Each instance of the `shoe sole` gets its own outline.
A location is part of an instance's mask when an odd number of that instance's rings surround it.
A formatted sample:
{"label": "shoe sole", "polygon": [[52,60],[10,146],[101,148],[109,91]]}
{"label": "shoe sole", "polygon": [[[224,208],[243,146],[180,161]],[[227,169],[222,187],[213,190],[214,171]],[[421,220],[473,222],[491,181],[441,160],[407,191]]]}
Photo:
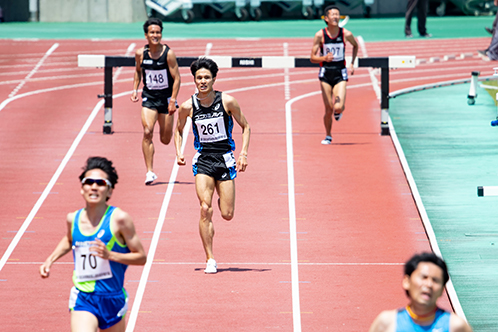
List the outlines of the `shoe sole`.
{"label": "shoe sole", "polygon": [[149,181],[145,181],[145,185],[149,185],[153,183],[157,178],[157,175],[156,177]]}

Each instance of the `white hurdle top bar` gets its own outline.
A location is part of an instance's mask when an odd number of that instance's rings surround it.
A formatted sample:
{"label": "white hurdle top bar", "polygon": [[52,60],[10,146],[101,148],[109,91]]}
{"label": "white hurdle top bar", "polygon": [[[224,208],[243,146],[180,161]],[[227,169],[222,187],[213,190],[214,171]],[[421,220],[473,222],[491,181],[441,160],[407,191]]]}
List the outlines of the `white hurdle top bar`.
{"label": "white hurdle top bar", "polygon": [[[207,56],[211,59],[216,62],[219,68],[245,67],[276,68],[318,67],[318,64],[311,63],[308,58],[301,58],[289,56],[273,56],[251,57],[214,56],[213,56]],[[78,55],[78,67],[83,67],[100,68],[112,66],[134,66],[134,57],[114,56],[111,57],[103,55]],[[389,68],[414,68],[416,64],[416,56],[388,56]],[[190,63],[196,59],[195,57],[185,57],[187,58],[178,57],[179,66],[190,66]],[[346,63],[351,63],[351,57],[346,57]],[[355,59],[354,67],[358,67],[358,58]],[[109,59],[113,60],[116,64],[111,64],[107,63]]]}

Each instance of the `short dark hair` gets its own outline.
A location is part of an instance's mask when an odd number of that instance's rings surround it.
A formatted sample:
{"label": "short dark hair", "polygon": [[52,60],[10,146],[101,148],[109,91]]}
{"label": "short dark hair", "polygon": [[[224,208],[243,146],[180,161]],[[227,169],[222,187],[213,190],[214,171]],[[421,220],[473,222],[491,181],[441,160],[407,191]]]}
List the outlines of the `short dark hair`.
{"label": "short dark hair", "polygon": [[327,6],[324,10],[324,14],[325,16],[328,15],[328,12],[333,9],[335,9],[339,11],[340,13],[340,9],[336,6],[334,5],[331,5]]}
{"label": "short dark hair", "polygon": [[109,180],[113,189],[118,181],[118,175],[115,168],[113,166],[113,162],[103,157],[89,157],[86,162],[85,166],[83,167],[83,171],[79,177],[81,182],[85,177],[86,172],[95,169],[99,169],[106,173]]}
{"label": "short dark hair", "polygon": [[404,272],[405,275],[411,276],[413,272],[417,269],[419,263],[423,262],[427,262],[432,263],[436,265],[442,269],[443,273],[443,286],[448,282],[449,276],[447,266],[443,259],[431,252],[422,252],[424,253],[417,254],[413,256],[405,263]]}
{"label": "short dark hair", "polygon": [[162,22],[160,19],[152,17],[153,18],[149,18],[144,24],[143,27],[144,33],[148,34],[148,27],[151,25],[158,25],[160,28],[162,33],[163,28],[162,23]]}
{"label": "short dark hair", "polygon": [[218,68],[216,62],[211,59],[204,57],[200,57],[191,64],[190,68],[191,72],[194,77],[197,71],[202,68],[209,70],[214,78],[217,76]]}

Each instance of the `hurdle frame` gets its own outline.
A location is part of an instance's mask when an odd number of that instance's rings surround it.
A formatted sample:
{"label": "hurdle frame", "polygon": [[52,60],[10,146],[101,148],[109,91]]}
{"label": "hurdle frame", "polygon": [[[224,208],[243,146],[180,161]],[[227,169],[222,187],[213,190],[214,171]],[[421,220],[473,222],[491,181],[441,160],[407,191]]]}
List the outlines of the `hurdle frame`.
{"label": "hurdle frame", "polygon": [[[104,98],[104,117],[103,134],[113,134],[112,112],[113,102],[113,67],[135,67],[135,57],[124,56],[86,55],[78,55],[78,67],[104,68],[104,94],[99,94],[97,98]],[[380,68],[381,72],[381,96],[380,100],[381,114],[381,135],[389,135],[389,116],[388,112],[389,106],[389,68],[414,68],[416,61],[415,56],[390,56],[388,57],[375,57],[357,58],[358,62],[358,67],[369,67]],[[283,68],[291,68],[318,67],[321,65],[315,63],[311,63],[309,58],[303,58],[287,56],[238,57],[224,56],[208,56],[217,63],[219,68],[232,68],[236,67],[259,68],[269,68],[276,69]],[[179,67],[190,67],[188,66],[199,57],[178,57],[177,62]]]}

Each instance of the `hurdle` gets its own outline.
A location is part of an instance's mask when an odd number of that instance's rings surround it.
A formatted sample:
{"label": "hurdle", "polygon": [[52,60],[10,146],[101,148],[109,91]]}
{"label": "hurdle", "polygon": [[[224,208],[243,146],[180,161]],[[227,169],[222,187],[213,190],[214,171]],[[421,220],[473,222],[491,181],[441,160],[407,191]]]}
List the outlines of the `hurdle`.
{"label": "hurdle", "polygon": [[478,80],[478,78],[480,74],[480,72],[476,71],[474,71],[470,74],[472,75],[470,87],[467,101],[468,105],[474,105],[475,103],[475,98],[477,98],[476,88]]}
{"label": "hurdle", "polygon": [[477,189],[477,193],[478,197],[491,196],[498,196],[498,186],[478,186]]}
{"label": "hurdle", "polygon": [[414,68],[416,65],[416,60],[415,56],[390,56],[388,57],[375,57],[359,58],[359,67],[373,67],[380,68],[381,72],[381,98],[380,102],[381,110],[381,135],[390,135],[389,130],[389,69],[402,68]]}
{"label": "hurdle", "polygon": [[[135,67],[135,58],[124,56],[86,55],[78,55],[78,67],[104,68],[104,93],[98,95],[98,98],[104,98],[104,117],[103,134],[113,134],[112,112],[113,102],[113,80],[112,76],[114,67]],[[358,67],[372,67],[381,69],[381,135],[389,135],[388,119],[389,97],[389,69],[400,68],[414,68],[416,61],[415,56],[390,56],[388,57],[382,57],[358,58]],[[319,67],[319,64],[311,63],[309,58],[303,58],[287,56],[238,57],[224,56],[208,56],[217,63],[219,68],[232,68],[236,67],[278,69],[291,68]],[[190,67],[188,66],[199,57],[177,57],[178,67]]]}

